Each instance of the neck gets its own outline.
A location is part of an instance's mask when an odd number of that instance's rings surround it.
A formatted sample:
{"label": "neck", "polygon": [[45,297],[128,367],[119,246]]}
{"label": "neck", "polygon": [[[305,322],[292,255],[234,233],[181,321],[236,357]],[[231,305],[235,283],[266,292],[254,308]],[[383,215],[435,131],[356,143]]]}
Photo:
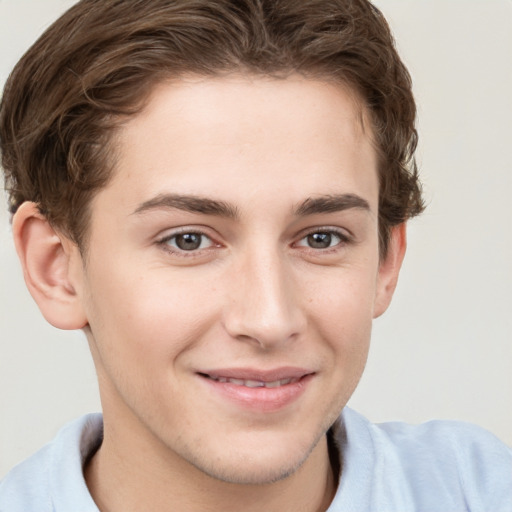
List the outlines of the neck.
{"label": "neck", "polygon": [[322,437],[302,466],[286,478],[272,483],[256,485],[242,485],[221,481],[202,472],[174,453],[164,449],[147,436],[141,435],[125,437],[124,433],[113,428],[105,417],[103,444],[85,468],[85,478],[92,496],[101,512],[133,512],[142,510],[167,511],[172,504],[172,509],[190,512],[218,511],[227,512],[252,511],[280,512],[291,511],[318,512],[327,510],[335,491],[335,480],[330,463],[326,436]]}

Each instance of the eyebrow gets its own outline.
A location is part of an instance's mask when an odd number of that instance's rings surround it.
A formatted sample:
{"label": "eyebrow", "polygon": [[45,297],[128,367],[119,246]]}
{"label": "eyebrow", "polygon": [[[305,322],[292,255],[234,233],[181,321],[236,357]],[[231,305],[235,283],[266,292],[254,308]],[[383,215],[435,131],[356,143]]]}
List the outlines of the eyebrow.
{"label": "eyebrow", "polygon": [[[142,214],[152,210],[167,209],[177,209],[193,213],[218,216],[236,220],[240,217],[237,207],[226,202],[204,197],[193,195],[165,194],[161,194],[141,204],[133,213],[136,214]],[[316,214],[339,212],[350,209],[359,209],[370,211],[370,207],[368,202],[360,196],[353,194],[338,194],[336,195],[326,195],[314,198],[308,198],[298,205],[294,210],[294,215],[300,217]]]}
{"label": "eyebrow", "polygon": [[193,213],[196,213],[236,219],[240,216],[236,207],[226,202],[193,195],[161,194],[141,204],[133,213],[140,214],[153,210],[164,209],[177,209]]}
{"label": "eyebrow", "polygon": [[336,195],[327,195],[314,198],[309,198],[298,205],[295,209],[295,215],[300,216],[304,216],[316,214],[331,213],[338,212],[350,209],[359,209],[371,212],[369,202],[357,195],[353,194],[338,194]]}

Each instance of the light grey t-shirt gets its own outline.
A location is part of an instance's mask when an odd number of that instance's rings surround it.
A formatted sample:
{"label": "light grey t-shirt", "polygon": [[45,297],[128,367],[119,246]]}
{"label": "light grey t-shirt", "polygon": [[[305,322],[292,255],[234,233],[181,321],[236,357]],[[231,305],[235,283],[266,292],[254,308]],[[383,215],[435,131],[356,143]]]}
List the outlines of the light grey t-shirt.
{"label": "light grey t-shirt", "polygon": [[[340,453],[342,472],[337,493],[327,512],[512,512],[512,451],[489,433],[475,426],[457,422],[435,421],[416,426],[399,423],[372,424],[356,412],[345,408],[339,422],[335,425],[334,436]],[[54,440],[30,458],[13,469],[0,484],[0,512],[99,512],[85,484],[82,470],[85,460],[98,448],[102,438],[102,415],[96,414],[83,417],[65,426]]]}

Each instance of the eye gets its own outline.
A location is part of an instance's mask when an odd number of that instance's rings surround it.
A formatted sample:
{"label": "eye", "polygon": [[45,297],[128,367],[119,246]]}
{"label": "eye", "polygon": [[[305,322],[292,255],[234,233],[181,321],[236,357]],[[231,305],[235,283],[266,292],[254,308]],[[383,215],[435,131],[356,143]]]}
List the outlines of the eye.
{"label": "eye", "polygon": [[298,242],[298,245],[304,247],[308,247],[312,249],[328,249],[336,246],[348,240],[346,237],[339,233],[331,231],[319,231],[310,233],[303,238]]}
{"label": "eye", "polygon": [[182,232],[165,238],[160,241],[160,243],[168,247],[172,250],[190,252],[210,248],[215,244],[213,242],[209,237],[202,233],[194,232]]}

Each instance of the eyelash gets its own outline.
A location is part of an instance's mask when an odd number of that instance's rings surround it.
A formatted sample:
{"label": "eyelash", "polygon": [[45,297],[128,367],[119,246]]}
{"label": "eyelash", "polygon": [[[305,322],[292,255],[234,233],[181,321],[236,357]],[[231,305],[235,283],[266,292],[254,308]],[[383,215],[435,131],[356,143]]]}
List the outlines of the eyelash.
{"label": "eyelash", "polygon": [[[188,228],[184,228],[179,231],[169,234],[157,240],[157,244],[162,247],[165,251],[181,257],[198,257],[205,254],[205,252],[213,248],[222,246],[216,243],[213,238],[199,229]],[[299,240],[292,245],[298,247],[302,247],[311,252],[319,255],[338,251],[344,246],[352,242],[352,238],[346,232],[336,228],[325,227],[313,229],[303,234]],[[338,241],[333,245],[324,248],[320,247],[311,247],[308,243],[307,238],[314,235],[327,235],[331,236],[330,243],[334,236]],[[187,235],[197,236],[201,238],[199,247],[188,250],[175,245],[177,237]],[[201,247],[206,240],[209,241],[208,247]],[[169,243],[174,239],[174,246]]]}
{"label": "eyelash", "polygon": [[[303,235],[295,245],[299,245],[301,247],[305,247],[306,249],[315,253],[320,253],[324,254],[338,251],[342,247],[352,242],[354,240],[346,232],[336,228],[326,227],[321,228],[316,228],[310,230]],[[337,243],[331,246],[324,248],[315,248],[308,245],[301,245],[300,242],[302,242],[312,235],[329,235],[338,239]]]}
{"label": "eyelash", "polygon": [[[163,237],[157,241],[157,244],[162,247],[162,249],[168,252],[181,257],[197,257],[212,248],[221,246],[219,245],[211,237],[199,229],[184,228],[178,232],[174,232]],[[177,236],[195,235],[201,238],[200,245],[204,243],[205,239],[209,241],[209,247],[203,247],[199,246],[198,248],[189,250],[183,249],[175,245],[174,248],[170,243],[173,239],[176,243]]]}

